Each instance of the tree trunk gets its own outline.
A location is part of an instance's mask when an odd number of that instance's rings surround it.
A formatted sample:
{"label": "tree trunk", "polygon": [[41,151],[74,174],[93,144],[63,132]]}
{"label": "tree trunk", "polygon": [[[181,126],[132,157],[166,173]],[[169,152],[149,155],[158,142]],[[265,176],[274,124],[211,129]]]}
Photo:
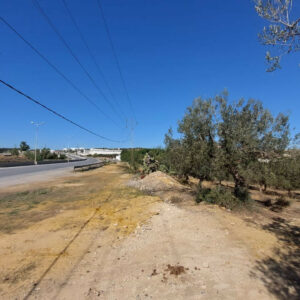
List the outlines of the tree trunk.
{"label": "tree trunk", "polygon": [[234,193],[235,196],[242,201],[244,201],[248,200],[249,196],[248,188],[246,182],[245,178],[236,172],[233,172],[232,175],[234,179],[235,184]]}
{"label": "tree trunk", "polygon": [[263,187],[263,192],[266,192],[267,190],[267,184],[265,182],[263,185],[264,189]]}

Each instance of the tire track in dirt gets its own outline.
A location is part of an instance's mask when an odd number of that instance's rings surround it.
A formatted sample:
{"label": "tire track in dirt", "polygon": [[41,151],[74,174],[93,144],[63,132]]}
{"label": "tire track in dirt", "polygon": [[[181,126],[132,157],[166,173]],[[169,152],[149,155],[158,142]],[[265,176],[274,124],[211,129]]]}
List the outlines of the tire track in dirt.
{"label": "tire track in dirt", "polygon": [[[25,296],[23,299],[26,300],[30,298],[30,297],[34,292],[40,285],[44,278],[50,273],[52,269],[57,263],[60,259],[67,251],[75,241],[79,237],[82,232],[95,216],[96,216],[100,209],[100,207],[97,207],[93,213],[82,225],[79,229],[78,231],[73,237],[61,251],[55,258],[45,271],[43,273],[40,277],[34,284],[33,286]],[[72,271],[79,263],[86,254],[88,250],[86,252],[82,254],[77,262],[70,272],[71,273]],[[105,201],[108,201],[111,196],[111,192],[110,194]],[[87,249],[89,248],[88,246]]]}

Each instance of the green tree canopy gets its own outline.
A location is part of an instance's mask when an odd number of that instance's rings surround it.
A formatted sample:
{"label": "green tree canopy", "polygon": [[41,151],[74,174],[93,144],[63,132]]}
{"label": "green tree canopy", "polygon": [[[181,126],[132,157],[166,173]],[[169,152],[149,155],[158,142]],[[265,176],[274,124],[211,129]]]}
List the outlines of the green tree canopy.
{"label": "green tree canopy", "polygon": [[165,136],[166,149],[171,167],[181,176],[192,176],[201,180],[224,179],[230,175],[235,184],[235,196],[245,200],[247,196],[247,187],[249,182],[250,174],[267,172],[258,164],[259,160],[281,157],[290,142],[288,116],[281,114],[274,118],[268,110],[264,108],[261,102],[251,99],[247,101],[243,99],[233,103],[229,103],[227,93],[222,94],[213,98],[195,100],[192,106],[188,108],[184,117],[179,123],[178,130],[180,138],[174,139],[171,131]]}
{"label": "green tree canopy", "polygon": [[269,66],[267,70],[270,72],[280,68],[280,61],[283,55],[290,53],[295,52],[300,50],[300,16],[294,17],[291,14],[293,2],[292,0],[256,0],[255,8],[259,16],[271,23],[269,26],[265,27],[259,35],[259,38],[262,44],[274,47],[278,55],[271,56],[270,52],[266,52],[266,60]]}
{"label": "green tree canopy", "polygon": [[30,147],[25,141],[21,141],[20,146],[20,150],[22,151],[26,151],[30,149]]}

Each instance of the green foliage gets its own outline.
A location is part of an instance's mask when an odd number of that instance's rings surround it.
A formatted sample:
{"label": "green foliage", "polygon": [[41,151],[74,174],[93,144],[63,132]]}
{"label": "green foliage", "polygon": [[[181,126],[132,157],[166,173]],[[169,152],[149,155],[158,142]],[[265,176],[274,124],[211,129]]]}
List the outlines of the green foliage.
{"label": "green foliage", "polygon": [[292,4],[292,0],[255,0],[256,3],[255,8],[259,16],[268,21],[271,25],[264,27],[263,31],[259,35],[260,40],[263,45],[275,47],[278,55],[272,56],[268,51],[266,54],[266,61],[269,66],[267,71],[271,72],[279,68],[280,68],[280,61],[282,56],[289,53],[295,52],[300,50],[300,20],[299,16],[293,22],[291,16]]}
{"label": "green foliage", "polygon": [[58,158],[63,160],[67,158],[68,157],[64,154],[60,154]]}
{"label": "green foliage", "polygon": [[22,151],[26,151],[30,149],[30,147],[25,141],[21,141],[20,146],[20,150]]}
{"label": "green foliage", "polygon": [[55,153],[51,153],[49,148],[44,148],[40,151],[39,152],[39,160],[52,159],[58,159],[58,155]]}
{"label": "green foliage", "polygon": [[295,153],[291,153],[286,156],[275,159],[270,163],[270,167],[275,175],[273,180],[272,185],[286,190],[290,192],[291,190],[300,189],[300,153]]}
{"label": "green foliage", "polygon": [[220,170],[218,162],[216,159],[218,150],[215,140],[217,132],[216,111],[217,113],[218,103],[211,98],[205,100],[200,98],[195,100],[192,106],[188,108],[184,118],[179,122],[178,131],[183,138],[175,140],[171,129],[165,137],[165,142],[171,168],[181,177],[186,177],[190,175],[201,180],[209,180],[214,179],[215,176],[219,177],[223,177],[224,175]]}
{"label": "green foliage", "polygon": [[157,160],[156,160],[147,153],[146,153],[143,159],[143,173],[148,174],[152,173],[157,171],[159,167],[159,164]]}
{"label": "green foliage", "polygon": [[246,202],[251,199],[250,198],[248,187],[246,186],[235,185],[234,192],[235,197],[241,201],[242,202]]}
{"label": "green foliage", "polygon": [[222,186],[218,186],[216,187],[211,189],[207,188],[199,188],[197,193],[196,202],[199,203],[203,201],[212,204],[216,204],[220,206],[222,206],[229,209],[232,209],[239,205],[240,202],[239,199],[234,196],[230,190]]}
{"label": "green foliage", "polygon": [[[62,153],[59,157],[56,153],[51,153],[50,149],[48,148],[45,148],[41,149],[37,149],[36,154],[37,152],[37,161],[47,160],[56,159],[64,159],[67,157],[63,154]],[[34,156],[35,157],[34,151],[29,151],[27,150],[24,155],[26,155],[24,156],[30,160],[34,160]]]}
{"label": "green foliage", "polygon": [[34,160],[34,152],[27,150],[24,154],[25,157],[30,160]]}
{"label": "green foliage", "polygon": [[198,203],[202,203],[200,202],[206,201],[207,194],[208,196],[211,190],[210,188],[204,188],[200,186],[202,185],[198,186],[198,188],[196,198],[196,202]]}
{"label": "green foliage", "polygon": [[165,136],[166,151],[169,168],[182,178],[194,177],[200,180],[215,180],[219,181],[232,178],[235,184],[234,194],[241,202],[245,202],[249,199],[248,184],[255,182],[266,186],[274,181],[274,171],[268,162],[283,156],[284,151],[290,143],[288,116],[280,114],[276,117],[272,116],[269,111],[264,108],[261,102],[250,99],[246,101],[242,99],[235,103],[228,103],[226,91],[223,94],[214,98],[195,100],[192,106],[188,108],[184,118],[179,122],[178,131],[180,135],[180,139],[174,139],[171,130]]}
{"label": "green foliage", "polygon": [[162,164],[160,164],[159,167],[159,171],[166,173],[168,172],[168,169],[166,165]]}
{"label": "green foliage", "polygon": [[166,169],[168,169],[166,161],[166,154],[164,149],[156,148],[135,148],[133,149],[123,149],[121,153],[121,161],[129,163],[130,167],[135,171],[136,171],[141,167],[142,167],[144,162],[144,158],[147,153],[154,159],[158,161],[159,165],[163,164]]}
{"label": "green foliage", "polygon": [[[257,161],[266,155],[272,157],[272,155],[282,155],[284,150],[289,145],[289,130],[288,117],[280,113],[275,119],[268,110],[264,109],[262,103],[254,100],[250,100],[246,102],[242,99],[236,103],[229,105],[226,98],[220,98],[220,120],[218,130],[219,144],[222,150],[225,160],[224,167],[233,178],[235,185],[235,195],[243,201],[247,198],[247,185],[249,182],[247,175],[253,166],[257,165]],[[259,173],[260,169],[255,167],[255,172]]]}
{"label": "green foliage", "polygon": [[19,156],[19,150],[16,148],[12,148],[14,149],[10,149],[12,150],[10,151],[12,155],[17,156]]}

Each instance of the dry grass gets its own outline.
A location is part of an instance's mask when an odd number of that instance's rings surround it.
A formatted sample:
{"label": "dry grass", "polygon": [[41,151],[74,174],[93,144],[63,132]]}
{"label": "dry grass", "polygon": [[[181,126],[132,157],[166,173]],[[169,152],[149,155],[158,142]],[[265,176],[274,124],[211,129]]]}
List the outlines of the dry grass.
{"label": "dry grass", "polygon": [[21,156],[14,156],[16,155],[6,156],[0,155],[0,162],[26,162],[31,161],[25,157]]}
{"label": "dry grass", "polygon": [[[0,194],[0,234],[1,238],[0,261],[0,298],[9,298],[30,289],[32,282],[37,282],[44,272],[55,259],[60,258],[55,267],[58,273],[70,267],[69,260],[77,259],[87,252],[90,244],[98,232],[105,232],[110,239],[116,239],[129,234],[139,225],[146,221],[155,213],[151,209],[154,203],[160,201],[159,197],[148,196],[133,188],[126,187],[123,183],[129,180],[132,175],[126,173],[117,165],[110,165],[102,168],[85,173],[81,173],[62,180],[57,180],[47,184],[38,184],[34,187],[16,191],[11,189]],[[61,252],[68,245],[67,249]]]}

